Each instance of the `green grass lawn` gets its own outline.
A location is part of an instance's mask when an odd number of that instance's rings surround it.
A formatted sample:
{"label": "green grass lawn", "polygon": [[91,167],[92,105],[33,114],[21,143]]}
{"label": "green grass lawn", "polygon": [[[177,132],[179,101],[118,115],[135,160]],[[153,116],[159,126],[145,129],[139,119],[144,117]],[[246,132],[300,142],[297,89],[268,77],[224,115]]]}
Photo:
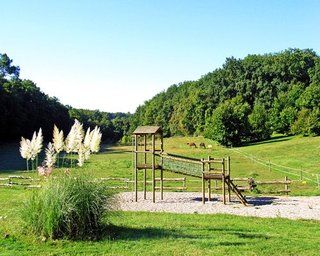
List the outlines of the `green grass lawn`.
{"label": "green grass lawn", "polygon": [[[265,219],[224,215],[204,215],[192,214],[188,215],[132,212],[118,212],[113,215],[112,220],[113,226],[100,242],[84,241],[49,240],[45,242],[34,236],[23,231],[19,213],[25,199],[32,191],[19,188],[0,188],[0,255],[129,255],[222,255],[226,254],[235,255],[318,255],[320,246],[318,239],[320,235],[319,222],[301,220],[297,221],[282,219]],[[255,176],[257,180],[283,179],[284,174],[275,170],[270,170],[266,167],[247,158],[241,152],[255,156],[265,160],[272,159],[273,163],[295,167],[302,166],[314,173],[319,173],[317,166],[319,138],[301,138],[295,137],[275,138],[270,141],[254,144],[239,148],[240,153],[232,149],[227,149],[201,137],[187,138],[182,137],[165,139],[165,151],[171,153],[197,157],[215,156],[219,157],[231,155],[232,165],[231,173],[233,177],[246,177]],[[95,177],[119,177],[132,178],[132,158],[131,147],[112,147],[104,146],[101,153],[92,156],[83,168],[72,169],[71,172],[82,172]],[[18,145],[9,144],[0,146],[0,177],[6,177],[13,174],[37,177],[36,173],[23,171],[25,163],[19,156]],[[292,187],[293,195],[320,195],[319,190],[314,184],[296,181]],[[212,149],[198,149],[190,148],[185,144],[190,141],[203,142],[214,145]],[[187,186],[194,187],[189,189],[195,190],[201,183],[189,180],[195,178],[187,178]],[[165,177],[179,177],[174,173],[166,172]],[[57,169],[56,173],[64,171]],[[10,235],[5,238],[5,233]]]}
{"label": "green grass lawn", "polygon": [[[113,225],[101,241],[85,241],[49,240],[45,242],[29,234],[23,234],[15,219],[9,224],[0,225],[0,255],[110,255],[212,255],[317,255],[319,251],[319,241],[320,231],[318,227],[319,223],[314,221],[296,221],[281,219],[263,219],[224,215],[204,215],[192,214],[188,215],[136,212],[117,212],[111,219]],[[2,238],[5,232],[10,234],[8,238]]]}

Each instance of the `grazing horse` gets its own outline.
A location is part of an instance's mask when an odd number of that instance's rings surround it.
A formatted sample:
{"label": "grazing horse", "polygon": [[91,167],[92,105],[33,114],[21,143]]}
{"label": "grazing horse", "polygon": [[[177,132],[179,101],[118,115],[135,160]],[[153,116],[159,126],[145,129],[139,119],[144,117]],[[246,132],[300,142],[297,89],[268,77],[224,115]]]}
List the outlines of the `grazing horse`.
{"label": "grazing horse", "polygon": [[190,144],[188,141],[187,145],[189,145],[191,147],[197,148],[196,144],[194,142],[190,142]]}
{"label": "grazing horse", "polygon": [[201,142],[199,145],[199,148],[204,148],[205,149],[206,148],[205,143]]}

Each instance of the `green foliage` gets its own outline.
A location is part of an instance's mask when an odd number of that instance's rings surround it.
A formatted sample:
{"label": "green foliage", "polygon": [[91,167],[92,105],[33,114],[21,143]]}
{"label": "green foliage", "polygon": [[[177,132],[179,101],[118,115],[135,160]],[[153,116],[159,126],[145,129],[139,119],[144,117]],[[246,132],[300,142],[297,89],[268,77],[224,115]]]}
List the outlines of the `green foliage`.
{"label": "green foliage", "polygon": [[259,104],[256,104],[253,109],[252,113],[249,116],[249,122],[250,126],[251,138],[252,141],[259,140],[264,140],[270,138],[272,131],[270,126],[269,117],[267,112],[264,106]]}
{"label": "green foliage", "polygon": [[320,83],[312,83],[311,85],[307,87],[303,93],[302,93],[300,98],[298,100],[298,104],[302,107],[304,107],[310,109],[316,108],[320,106]]}
{"label": "green foliage", "polygon": [[316,108],[312,110],[304,108],[298,113],[298,115],[297,119],[292,126],[292,133],[295,134],[301,134],[305,136],[312,136],[319,135],[320,133],[320,112],[319,108]]}
{"label": "green foliage", "polygon": [[69,108],[69,114],[72,119],[78,119],[83,125],[86,130],[89,126],[92,130],[96,126],[100,127],[102,134],[102,140],[105,141],[107,140],[112,142],[120,140],[122,137],[128,133],[130,125],[130,120],[131,116],[130,113],[112,113],[104,112],[97,110],[93,110],[81,109]]}
{"label": "green foliage", "polygon": [[205,135],[209,138],[215,140],[224,145],[235,146],[240,144],[247,139],[249,133],[248,129],[248,116],[250,109],[248,103],[243,103],[242,97],[237,97],[233,99],[226,101],[218,106],[214,112],[211,118],[207,121],[205,129]]}
{"label": "green foliage", "polygon": [[12,77],[8,79],[0,79],[0,114],[0,141],[5,141],[16,140],[22,136],[26,137],[30,137],[34,130],[39,130],[40,126],[43,129],[44,136],[48,138],[52,136],[53,125],[55,124],[62,129],[67,130],[71,124],[71,120],[69,116],[67,107],[61,104],[56,98],[52,98],[40,91],[36,84],[29,80],[22,80],[16,77]]}
{"label": "green foliage", "polygon": [[132,145],[132,140],[131,136],[127,135],[125,135],[121,138],[120,143],[122,145],[129,145],[127,146]]}
{"label": "green foliage", "polygon": [[[300,110],[304,107],[312,109],[319,106],[320,62],[319,56],[312,50],[289,49],[278,53],[259,55],[249,55],[243,59],[227,58],[222,68],[217,69],[195,81],[188,81],[170,86],[167,91],[159,93],[139,107],[134,115],[131,130],[140,125],[159,125],[163,126],[165,136],[180,135],[200,135],[205,134],[211,138],[215,135],[219,141],[224,141],[225,133],[234,132],[236,135],[237,131],[230,131],[229,126],[224,127],[223,123],[212,125],[212,117],[218,106],[231,99],[241,96],[250,109],[245,118],[251,120],[246,124],[245,133],[249,136],[240,141],[250,141],[268,138],[270,133],[274,131],[287,134],[291,133],[291,128]],[[265,113],[263,115],[261,107],[254,107],[258,104],[264,107]],[[236,140],[234,144],[239,144],[239,136],[235,136]],[[258,121],[260,115],[264,121]],[[221,115],[221,108],[216,115]],[[222,129],[229,129],[223,132]]]}
{"label": "green foliage", "polygon": [[37,235],[54,238],[85,239],[97,239],[101,233],[102,223],[102,219],[110,209],[112,203],[112,199],[111,195],[102,184],[93,182],[83,177],[73,177],[68,176],[64,177],[56,177],[49,179],[42,189],[33,193],[26,203],[22,213],[23,220],[28,228]]}

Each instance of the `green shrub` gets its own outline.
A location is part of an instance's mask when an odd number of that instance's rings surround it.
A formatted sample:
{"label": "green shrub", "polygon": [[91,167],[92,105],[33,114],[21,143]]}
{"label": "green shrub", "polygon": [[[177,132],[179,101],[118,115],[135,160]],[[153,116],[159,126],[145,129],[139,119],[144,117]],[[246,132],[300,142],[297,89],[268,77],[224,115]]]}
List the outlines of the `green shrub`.
{"label": "green shrub", "polygon": [[102,218],[107,221],[108,213],[110,214],[112,206],[114,203],[112,194],[106,188],[102,183],[93,182],[84,177],[77,177],[66,176],[62,177],[51,177],[39,191],[35,191],[28,200],[22,213],[22,218],[25,223],[27,228],[37,235],[41,235],[46,237],[50,237],[54,239],[58,238],[81,239],[98,239],[101,234],[102,228]]}

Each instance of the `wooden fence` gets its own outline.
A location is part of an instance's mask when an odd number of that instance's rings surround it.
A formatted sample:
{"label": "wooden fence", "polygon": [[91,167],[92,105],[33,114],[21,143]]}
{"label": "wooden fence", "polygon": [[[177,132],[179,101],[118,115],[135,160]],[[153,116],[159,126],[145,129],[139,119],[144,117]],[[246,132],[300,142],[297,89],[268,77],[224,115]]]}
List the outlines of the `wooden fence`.
{"label": "wooden fence", "polygon": [[15,187],[34,188],[39,188],[42,186],[38,184],[35,184],[35,182],[40,182],[40,179],[35,179],[31,177],[19,176],[10,176],[8,177],[0,177],[0,187]]}

